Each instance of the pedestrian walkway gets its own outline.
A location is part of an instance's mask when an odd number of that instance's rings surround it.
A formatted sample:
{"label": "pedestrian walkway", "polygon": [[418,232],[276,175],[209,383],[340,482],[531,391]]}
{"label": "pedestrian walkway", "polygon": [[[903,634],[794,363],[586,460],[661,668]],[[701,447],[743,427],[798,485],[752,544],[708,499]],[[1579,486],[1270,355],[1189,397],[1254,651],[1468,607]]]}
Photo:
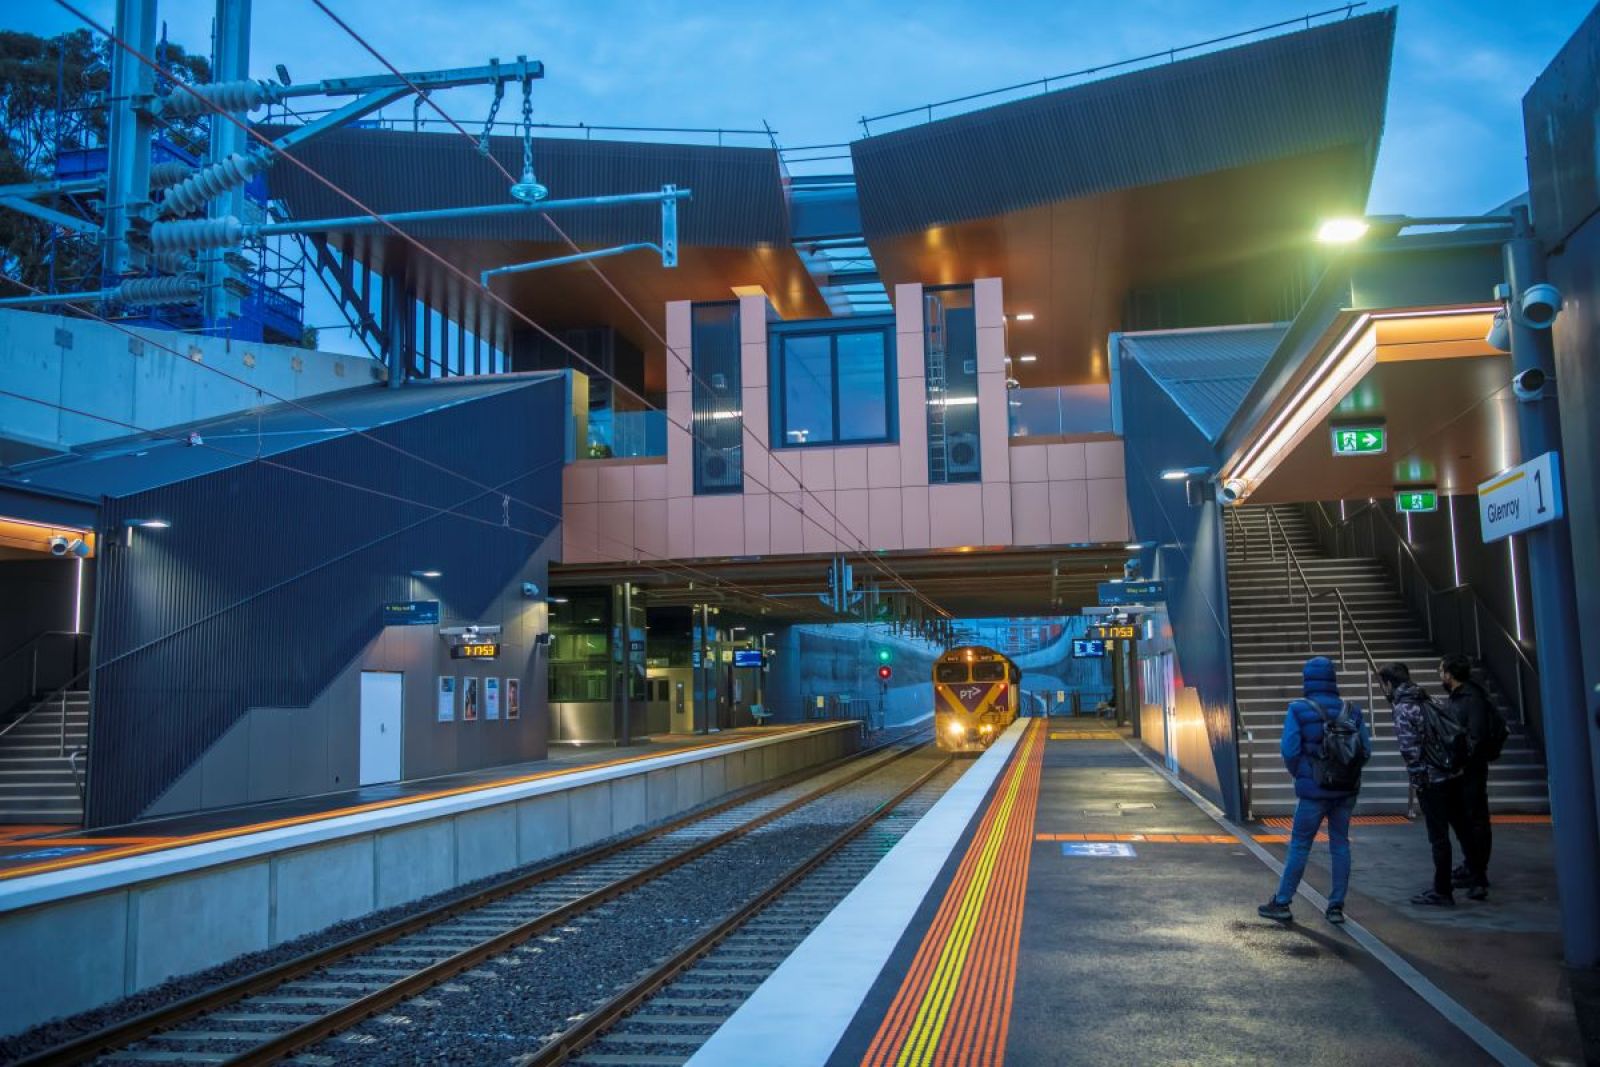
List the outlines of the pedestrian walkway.
{"label": "pedestrian walkway", "polygon": [[[1407,897],[1430,871],[1422,828],[1403,819],[1361,820],[1355,831],[1356,873],[1347,927],[1327,924],[1316,888],[1326,876],[1315,864],[1287,926],[1261,919],[1254,910],[1275,888],[1283,830],[1273,825],[1234,826],[1121,735],[1105,739],[1105,724],[1020,720],[968,774],[987,773],[984,798],[949,837],[937,874],[924,883],[904,876],[862,884],[703,1048],[694,1064],[869,1065],[873,1067],[1085,1063],[1256,1062],[1421,1064],[1583,1063],[1583,1047],[1553,932],[1553,881],[1541,855],[1550,827],[1530,820],[1503,824],[1506,912],[1496,919],[1489,906],[1441,918],[1399,914],[1390,903],[1404,884]],[[894,943],[878,946],[850,937],[876,918],[895,927]],[[915,893],[914,915],[901,922],[897,894]],[[923,822],[946,821],[959,811],[936,807]],[[774,1033],[807,1033],[806,1039],[775,1044]],[[863,967],[875,973],[863,982],[847,977]]]}

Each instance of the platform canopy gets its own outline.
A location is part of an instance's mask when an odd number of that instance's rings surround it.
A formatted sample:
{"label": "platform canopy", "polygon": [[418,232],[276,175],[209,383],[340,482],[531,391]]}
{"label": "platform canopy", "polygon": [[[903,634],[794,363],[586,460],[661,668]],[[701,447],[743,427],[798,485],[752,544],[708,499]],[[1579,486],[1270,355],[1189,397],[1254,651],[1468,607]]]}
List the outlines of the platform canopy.
{"label": "platform canopy", "polygon": [[1303,291],[1285,292],[1285,278],[1305,273],[1315,224],[1329,215],[1363,212],[1385,117],[1395,24],[1392,8],[866,138],[852,144],[864,232],[884,282],[954,283],[985,275],[1005,277],[1007,315],[1033,314],[1009,324],[1008,350],[1038,356],[1014,369],[1023,385],[1082,384],[1107,380],[1106,339],[1111,331],[1288,319]]}

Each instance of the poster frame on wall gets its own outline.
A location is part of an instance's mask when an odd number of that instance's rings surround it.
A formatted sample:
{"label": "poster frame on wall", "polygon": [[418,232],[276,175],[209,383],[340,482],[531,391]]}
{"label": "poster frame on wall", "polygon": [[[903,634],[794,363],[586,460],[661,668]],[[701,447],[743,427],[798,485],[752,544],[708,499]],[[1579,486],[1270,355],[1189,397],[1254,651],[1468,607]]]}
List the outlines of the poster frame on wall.
{"label": "poster frame on wall", "polygon": [[479,718],[480,680],[475,676],[465,676],[461,685],[462,693],[462,721],[475,721]]}
{"label": "poster frame on wall", "polygon": [[520,719],[520,679],[516,677],[506,677],[505,682],[506,704],[506,719],[511,720]]}
{"label": "poster frame on wall", "polygon": [[500,716],[500,688],[501,682],[498,676],[489,676],[482,679],[484,716],[485,720],[498,720]]}
{"label": "poster frame on wall", "polygon": [[459,681],[455,675],[439,675],[438,679],[436,713],[436,720],[441,723],[453,722],[457,716],[457,695],[459,691]]}

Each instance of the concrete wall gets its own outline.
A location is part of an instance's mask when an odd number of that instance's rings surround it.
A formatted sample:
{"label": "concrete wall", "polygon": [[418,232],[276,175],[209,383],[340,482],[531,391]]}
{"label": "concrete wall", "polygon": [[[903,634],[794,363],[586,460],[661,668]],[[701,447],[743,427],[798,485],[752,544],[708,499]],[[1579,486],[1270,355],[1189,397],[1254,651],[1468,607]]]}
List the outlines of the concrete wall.
{"label": "concrete wall", "polygon": [[[548,630],[548,607],[542,596],[527,600],[520,591],[524,580],[546,589],[548,560],[559,541],[552,535],[476,621],[502,625],[500,658],[492,661],[453,660],[434,626],[388,626],[312,701],[304,707],[252,707],[143,814],[145,818],[295,796],[308,796],[357,788],[359,764],[360,678],[362,671],[403,672],[402,715],[402,778],[412,780],[545,758],[549,736],[547,653],[534,639]],[[487,677],[521,679],[520,717],[508,720],[504,687],[499,720],[486,719],[481,699],[478,719],[463,720],[461,702],[467,678],[477,678],[480,692]],[[440,674],[458,678],[456,719],[442,723],[437,718],[437,687]],[[417,599],[434,597],[426,579],[417,579]]]}
{"label": "concrete wall", "polygon": [[15,1033],[55,1017],[84,1011],[178,976],[214,966],[357,917],[547,858],[685,811],[735,790],[846,755],[855,749],[860,734],[845,724],[721,746],[394,808],[0,884],[0,954],[10,975],[28,975],[27,982],[10,982],[0,1002],[0,1034]]}
{"label": "concrete wall", "polygon": [[[1005,322],[1001,279],[975,281],[982,482],[930,486],[927,465],[926,396],[921,285],[897,285],[895,296],[899,440],[893,444],[770,449],[768,302],[763,295],[741,296],[742,361],[745,484],[743,494],[694,496],[690,424],[692,390],[688,370],[676,360],[667,360],[669,418],[666,462],[578,461],[563,470],[564,562],[826,553],[858,549],[915,550],[973,545],[1033,545],[1126,541],[1129,529],[1119,440],[1106,434],[1083,440],[1045,442],[1008,436]],[[674,301],[667,308],[667,338],[670,348],[687,356],[691,348],[690,303]]]}
{"label": "concrete wall", "polygon": [[[258,390],[290,400],[371,383],[380,372],[375,361],[360,357],[273,345],[245,343],[170,331],[136,329],[132,338],[124,329],[82,319],[20,310],[0,310],[0,378],[9,390],[45,403],[0,396],[0,452],[22,454],[30,449],[61,450],[94,441],[123,436],[141,429],[164,428],[273,402]],[[48,405],[62,405],[105,418],[71,414]]]}

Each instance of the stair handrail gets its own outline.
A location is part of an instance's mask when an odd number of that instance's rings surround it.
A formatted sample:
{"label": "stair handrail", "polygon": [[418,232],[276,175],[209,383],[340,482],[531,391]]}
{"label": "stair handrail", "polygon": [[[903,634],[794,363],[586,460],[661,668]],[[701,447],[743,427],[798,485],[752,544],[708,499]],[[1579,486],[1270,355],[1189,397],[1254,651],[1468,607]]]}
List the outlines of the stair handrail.
{"label": "stair handrail", "polygon": [[1239,535],[1241,546],[1241,558],[1243,562],[1249,562],[1249,549],[1250,533],[1248,527],[1239,516],[1236,507],[1225,507],[1223,511],[1226,521],[1230,523]]}
{"label": "stair handrail", "polygon": [[[1335,524],[1320,501],[1315,503],[1316,513],[1333,532],[1336,551],[1342,551],[1341,530],[1348,527],[1352,530],[1352,551],[1356,548],[1353,533],[1355,520],[1363,515],[1368,515],[1369,532],[1374,531],[1378,518],[1396,543],[1396,574],[1402,596],[1405,592],[1404,572],[1399,561],[1409,562],[1414,573],[1416,585],[1427,597],[1427,609],[1424,613],[1429,642],[1436,647],[1432,603],[1436,598],[1453,595],[1466,597],[1472,608],[1475,658],[1483,662],[1483,619],[1486,615],[1492,633],[1498,635],[1515,657],[1516,708],[1519,722],[1525,726],[1528,722],[1524,670],[1537,678],[1537,666],[1521,641],[1515,637],[1499,618],[1485,608],[1481,597],[1471,583],[1464,582],[1444,588],[1435,588],[1417,557],[1414,550],[1384,511],[1375,502],[1368,502]],[[1377,555],[1376,535],[1370,537],[1374,559]]]}
{"label": "stair handrail", "polygon": [[0,738],[43,708],[58,700],[60,718],[58,738],[58,757],[66,757],[65,732],[67,713],[67,697],[74,684],[84,679],[90,672],[90,668],[85,668],[62,685],[32,704],[26,711],[0,730]]}
{"label": "stair handrail", "polygon": [[1359,645],[1369,669],[1365,673],[1365,688],[1369,715],[1373,704],[1372,680],[1378,673],[1378,667],[1362,632],[1341,591],[1335,588],[1318,593],[1314,591],[1290,542],[1287,531],[1273,506],[1269,504],[1266,512],[1269,537],[1269,550],[1275,554],[1275,545],[1271,537],[1274,525],[1284,542],[1286,589],[1292,607],[1294,600],[1293,583],[1290,579],[1290,567],[1298,578],[1305,595],[1305,621],[1307,654],[1315,654],[1312,618],[1312,606],[1315,601],[1330,597],[1334,599],[1338,629],[1339,651],[1338,665],[1341,670],[1345,668],[1346,657],[1345,626],[1347,622]]}

